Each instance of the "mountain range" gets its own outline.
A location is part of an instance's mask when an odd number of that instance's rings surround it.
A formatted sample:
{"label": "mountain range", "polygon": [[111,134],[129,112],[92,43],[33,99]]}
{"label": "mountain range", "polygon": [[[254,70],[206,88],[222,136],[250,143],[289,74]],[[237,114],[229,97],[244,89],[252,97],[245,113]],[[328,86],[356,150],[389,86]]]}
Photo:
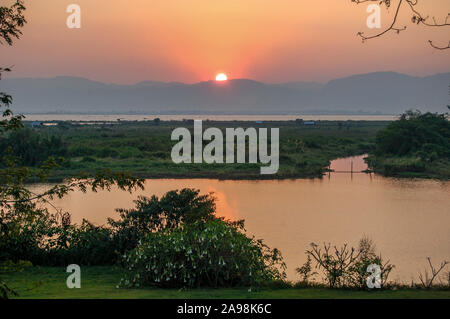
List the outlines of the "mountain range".
{"label": "mountain range", "polygon": [[0,81],[0,91],[12,95],[14,99],[14,111],[22,113],[128,114],[398,114],[408,109],[418,109],[423,111],[446,112],[449,101],[450,73],[442,73],[424,77],[416,77],[393,72],[377,72],[350,76],[333,80],[326,83],[304,82],[294,82],[270,84],[246,79],[234,79],[223,82],[210,81],[191,84],[176,82],[166,82],[146,81],[131,85],[109,84],[76,77],[32,78],[7,78]]}

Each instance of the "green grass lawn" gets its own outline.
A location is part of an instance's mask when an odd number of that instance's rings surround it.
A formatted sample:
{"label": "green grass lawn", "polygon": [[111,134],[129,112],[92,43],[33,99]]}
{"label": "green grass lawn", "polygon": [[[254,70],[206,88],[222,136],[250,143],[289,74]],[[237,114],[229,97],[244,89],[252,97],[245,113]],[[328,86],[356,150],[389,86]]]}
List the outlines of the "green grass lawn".
{"label": "green grass lawn", "polygon": [[84,298],[91,299],[100,298],[125,299],[129,298],[138,299],[232,299],[237,298],[241,299],[266,298],[274,299],[335,298],[353,298],[357,299],[380,298],[396,299],[401,298],[441,298],[450,299],[450,290],[415,290],[411,289],[397,290],[363,291],[317,288],[303,288],[263,289],[250,291],[246,288],[220,289],[194,289],[190,290],[164,289],[120,289],[116,288],[120,278],[120,270],[113,267],[94,267],[82,267],[81,282],[81,289],[67,289],[66,281],[68,274],[63,267],[35,267],[19,272],[10,272],[1,275],[8,285],[19,293],[18,298],[34,299],[32,298],[47,299],[65,298],[72,299]]}

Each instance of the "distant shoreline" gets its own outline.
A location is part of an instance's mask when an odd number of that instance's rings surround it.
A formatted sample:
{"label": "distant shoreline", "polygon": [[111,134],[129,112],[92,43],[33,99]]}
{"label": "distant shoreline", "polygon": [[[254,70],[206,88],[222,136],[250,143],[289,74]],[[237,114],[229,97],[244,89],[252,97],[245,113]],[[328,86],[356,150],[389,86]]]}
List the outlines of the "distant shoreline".
{"label": "distant shoreline", "polygon": [[24,114],[25,118],[24,121],[79,121],[83,122],[98,121],[118,122],[119,121],[151,121],[158,118],[162,121],[181,121],[187,119],[194,119],[216,121],[294,121],[298,119],[324,121],[392,121],[397,119],[398,115],[385,115],[353,114],[257,114],[259,115],[251,114],[246,115],[240,114],[163,114],[74,114],[53,114],[48,113],[44,114]]}

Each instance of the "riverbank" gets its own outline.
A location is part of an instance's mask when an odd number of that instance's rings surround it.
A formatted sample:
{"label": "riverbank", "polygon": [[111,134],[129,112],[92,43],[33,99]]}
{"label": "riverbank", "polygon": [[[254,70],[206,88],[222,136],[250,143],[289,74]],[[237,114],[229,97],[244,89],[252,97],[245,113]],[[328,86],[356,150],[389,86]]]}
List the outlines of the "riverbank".
{"label": "riverbank", "polygon": [[450,160],[446,159],[441,159],[433,161],[433,163],[425,163],[420,159],[416,157],[398,157],[378,158],[370,156],[366,160],[372,168],[374,172],[383,176],[409,179],[413,178],[432,179],[446,181],[450,180]]}
{"label": "riverbank", "polygon": [[8,285],[19,293],[19,296],[13,298],[28,299],[126,299],[132,298],[145,299],[237,299],[269,298],[274,299],[280,298],[287,299],[333,299],[337,298],[352,299],[369,299],[376,298],[403,299],[407,298],[422,299],[436,298],[443,299],[450,299],[450,290],[433,289],[429,290],[413,289],[363,291],[340,289],[314,288],[266,288],[250,290],[247,288],[213,289],[195,289],[191,290],[175,289],[120,289],[116,288],[121,276],[120,270],[115,267],[100,267],[82,267],[81,282],[81,289],[67,289],[66,282],[68,274],[63,267],[35,267],[19,272],[2,274],[3,278]]}
{"label": "riverbank", "polygon": [[261,164],[175,164],[171,158],[172,147],[177,141],[171,141],[171,133],[175,128],[184,127],[192,131],[194,124],[190,121],[143,121],[133,122],[75,124],[69,122],[56,122],[32,131],[42,136],[57,136],[63,142],[59,154],[64,154],[65,162],[59,169],[54,170],[50,180],[56,181],[73,176],[81,172],[92,174],[101,169],[122,170],[128,171],[137,177],[148,178],[205,178],[238,180],[315,178],[322,177],[328,170],[331,160],[343,157],[365,154],[373,150],[376,133],[387,125],[389,121],[318,121],[311,125],[306,125],[301,121],[270,121],[266,122],[238,121],[204,121],[203,128],[216,127],[224,132],[226,128],[280,128],[279,165],[279,171],[273,175],[260,175]]}
{"label": "riverbank", "polygon": [[[255,180],[277,180],[307,178],[321,178],[328,172],[331,161],[340,158],[365,154],[373,154],[369,159],[370,167],[379,175],[395,177],[450,180],[450,165],[448,160],[437,160],[430,164],[416,158],[396,157],[373,157],[377,133],[389,125],[390,121],[315,121],[313,125],[305,125],[303,121],[269,121],[265,122],[239,121],[203,121],[203,130],[212,127],[218,128],[223,132],[228,128],[280,128],[279,149],[279,171],[274,175],[260,175],[260,167],[268,165],[243,163],[225,164],[175,164],[171,157],[172,148],[178,141],[171,141],[171,134],[175,128],[184,127],[192,132],[194,123],[190,120],[178,121],[149,121],[94,122],[78,123],[66,121],[53,122],[48,126],[42,126],[14,139],[21,139],[21,154],[28,154],[28,158],[33,158],[39,153],[53,155],[64,158],[64,163],[53,171],[48,181],[55,182],[84,173],[93,175],[100,170],[127,171],[137,177],[152,179],[165,178],[184,179]],[[41,136],[43,145],[51,145],[47,152],[30,144],[35,135]]]}

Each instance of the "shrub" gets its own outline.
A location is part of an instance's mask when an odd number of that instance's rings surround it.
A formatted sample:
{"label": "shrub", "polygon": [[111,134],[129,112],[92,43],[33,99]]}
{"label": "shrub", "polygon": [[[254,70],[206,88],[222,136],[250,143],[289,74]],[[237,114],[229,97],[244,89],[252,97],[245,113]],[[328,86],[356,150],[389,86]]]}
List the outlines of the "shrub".
{"label": "shrub", "polygon": [[121,286],[128,287],[154,286],[163,287],[202,287],[256,286],[266,282],[283,279],[285,266],[280,253],[277,249],[270,250],[262,241],[247,237],[240,229],[220,220],[213,220],[205,223],[195,223],[182,228],[170,229],[149,234],[135,249],[124,255],[125,276],[121,281]]}
{"label": "shrub", "polygon": [[[382,256],[375,253],[375,246],[370,239],[363,237],[360,241],[357,249],[350,247],[346,244],[339,248],[330,244],[325,244],[321,247],[314,243],[311,243],[311,249],[306,251],[307,256],[313,260],[316,268],[322,270],[327,284],[330,288],[349,287],[353,288],[366,289],[367,285],[366,280],[369,275],[367,271],[369,265],[374,264],[379,265],[381,272],[381,285],[387,284],[388,277],[394,266],[388,262],[384,262]],[[303,276],[303,280],[308,279],[304,275],[311,273],[310,265],[306,264],[296,270]]]}
{"label": "shrub", "polygon": [[311,242],[311,249],[306,251],[306,254],[314,260],[316,264],[316,268],[321,269],[323,272],[328,285],[330,288],[341,287],[345,286],[345,276],[349,269],[356,261],[358,257],[358,254],[354,248],[349,248],[346,243],[343,247],[339,248],[335,246],[331,247],[331,244],[324,244],[322,249],[319,245]]}
{"label": "shrub", "polygon": [[107,221],[114,231],[114,239],[119,250],[122,253],[128,250],[135,248],[139,240],[149,233],[167,229],[173,229],[179,227],[182,223],[189,224],[201,221],[204,222],[215,218],[215,199],[211,194],[203,195],[199,195],[200,190],[190,189],[177,190],[171,191],[160,198],[153,196],[151,198],[140,196],[135,202],[135,208],[129,210],[125,209],[118,209],[121,218],[117,221],[110,218]]}
{"label": "shrub", "polygon": [[37,209],[33,203],[22,202],[24,203],[16,203],[14,209],[6,209],[0,210],[0,262],[8,260],[15,262],[25,259],[37,264],[45,261],[45,256],[46,246],[50,244],[48,239],[52,234],[56,222],[55,218],[44,209]]}
{"label": "shrub", "polygon": [[313,270],[311,257],[309,254],[307,257],[307,261],[300,267],[296,268],[296,272],[301,276],[301,280],[300,281],[297,285],[297,287],[306,287],[310,286],[310,285],[314,279],[312,278],[318,273],[314,271]]}
{"label": "shrub", "polygon": [[389,158],[382,161],[381,168],[385,173],[390,175],[394,175],[401,172],[424,172],[426,169],[425,163],[418,158],[404,158],[392,157],[394,158]]}
{"label": "shrub", "polygon": [[54,248],[50,250],[47,263],[58,265],[78,264],[81,265],[110,265],[115,263],[118,258],[117,250],[112,239],[112,231],[108,228],[101,226],[97,226],[84,219],[81,225],[70,225],[66,227],[62,226],[58,228],[58,244]]}
{"label": "shrub", "polygon": [[367,270],[370,264],[374,264],[379,265],[381,272],[381,285],[384,286],[387,282],[390,273],[395,266],[389,263],[389,261],[384,261],[381,255],[376,253],[376,249],[375,245],[372,240],[366,237],[364,237],[360,240],[358,249],[359,255],[357,259],[354,264],[350,267],[348,272],[346,275],[347,283],[349,286],[356,287],[362,289],[367,289],[367,282],[366,282],[368,275]]}
{"label": "shrub", "polygon": [[[97,226],[85,220],[79,225],[71,223],[71,216],[67,213],[50,214],[47,209],[39,209],[35,202],[18,202],[9,209],[0,210],[0,262],[10,260],[15,262],[22,259],[30,260],[33,264],[57,266],[72,263],[84,265],[100,265],[116,263],[121,254],[136,247],[140,239],[153,232],[177,228],[183,225],[188,225],[215,219],[215,199],[211,194],[205,195],[199,195],[199,190],[189,189],[170,191],[160,198],[154,196],[150,198],[140,196],[136,203],[136,208],[129,210],[119,209],[121,218],[117,221],[109,219],[109,226]],[[228,223],[239,227],[241,222]]]}
{"label": "shrub", "polygon": [[96,226],[83,219],[82,225],[71,224],[70,214],[50,214],[46,209],[38,209],[32,204],[27,206],[25,211],[22,203],[22,208],[14,210],[3,210],[0,215],[0,262],[10,261],[17,262],[24,258],[34,264],[55,266],[66,265],[72,263],[83,265],[95,265],[112,264],[116,262],[118,258],[117,250],[112,239],[112,230],[105,227]]}

